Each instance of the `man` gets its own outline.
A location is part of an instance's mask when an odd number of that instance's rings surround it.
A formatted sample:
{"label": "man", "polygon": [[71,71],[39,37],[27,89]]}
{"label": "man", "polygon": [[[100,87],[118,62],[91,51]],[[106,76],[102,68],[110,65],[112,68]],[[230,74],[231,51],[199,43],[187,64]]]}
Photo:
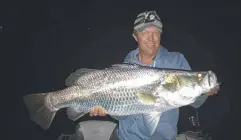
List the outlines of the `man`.
{"label": "man", "polygon": [[[191,69],[188,63],[183,54],[176,52],[170,52],[160,44],[162,29],[162,25],[161,21],[159,17],[155,11],[147,11],[138,15],[136,21],[135,19],[133,36],[138,44],[138,48],[129,52],[125,58],[123,62],[130,63],[134,63],[148,66],[152,67],[167,68],[182,69],[189,70]],[[119,121],[119,125],[118,134],[120,140],[167,140],[174,140],[177,134],[177,127],[176,127],[179,115],[179,109],[175,109],[168,111],[161,114],[159,124],[156,129],[153,135],[149,134],[145,126],[145,122],[142,115],[137,115],[121,117],[111,116]],[[90,112],[90,116],[101,116],[105,115],[103,108],[99,107],[94,107]],[[191,106],[198,108],[204,103],[208,96],[202,96],[196,100]],[[214,91],[209,93],[211,95],[215,94],[218,92]]]}

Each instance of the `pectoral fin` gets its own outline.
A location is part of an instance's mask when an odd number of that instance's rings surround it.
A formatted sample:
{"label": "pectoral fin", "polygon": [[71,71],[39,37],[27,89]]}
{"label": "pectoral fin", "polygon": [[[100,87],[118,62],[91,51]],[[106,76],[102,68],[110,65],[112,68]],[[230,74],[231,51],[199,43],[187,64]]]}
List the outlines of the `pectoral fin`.
{"label": "pectoral fin", "polygon": [[139,100],[144,104],[155,104],[156,102],[156,100],[157,98],[151,94],[143,93],[138,93],[136,94]]}
{"label": "pectoral fin", "polygon": [[157,112],[153,112],[155,113],[148,114],[144,114],[144,118],[146,122],[145,124],[147,128],[151,134],[152,135],[155,131],[159,122],[160,118],[160,116],[161,114]]}
{"label": "pectoral fin", "polygon": [[75,121],[79,119],[81,117],[87,113],[80,110],[77,109],[79,108],[73,108],[69,107],[71,108],[67,108],[67,115],[69,119]]}

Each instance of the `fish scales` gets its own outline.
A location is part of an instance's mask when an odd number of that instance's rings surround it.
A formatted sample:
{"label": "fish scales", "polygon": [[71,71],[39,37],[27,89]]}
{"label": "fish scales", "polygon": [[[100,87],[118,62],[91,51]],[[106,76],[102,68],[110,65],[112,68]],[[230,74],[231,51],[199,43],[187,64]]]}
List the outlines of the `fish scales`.
{"label": "fish scales", "polygon": [[[153,70],[153,72],[150,70],[142,70],[138,71],[138,69],[128,68],[121,68],[119,69],[108,69],[105,71],[98,71],[94,73],[89,73],[83,77],[87,79],[87,80],[84,81],[83,82],[81,77],[77,82],[78,84],[82,84],[86,87],[91,86],[100,86],[103,88],[106,88],[101,86],[104,84],[109,84],[114,83],[117,85],[118,83],[122,83],[124,81],[137,82],[139,79],[139,81],[146,77],[149,77],[153,74],[151,73],[155,73],[155,70]],[[88,77],[93,77],[94,80],[92,80],[90,79],[93,79]],[[88,80],[89,78],[90,80]],[[124,75],[126,76],[123,76]],[[130,76],[127,76],[128,75]]]}
{"label": "fish scales", "polygon": [[[75,93],[71,94],[70,94],[65,90],[61,93],[66,94],[73,95],[72,96],[67,96],[66,97],[67,101],[69,99],[75,100],[75,99],[73,96],[76,95],[76,102],[79,98],[79,97],[84,96],[81,98],[88,96],[93,99],[97,96],[99,95],[104,96],[107,91],[107,93],[112,92],[113,95],[114,94],[116,93],[112,91],[108,91],[110,90],[115,90],[115,88],[117,88],[123,85],[122,81],[129,81],[131,82],[127,84],[134,84],[134,82],[140,82],[140,79],[147,77],[148,76],[149,78],[151,73],[149,70],[148,73],[145,71],[136,72],[135,68],[134,70],[129,68],[130,69],[125,69],[121,71],[121,69],[117,69],[111,70],[104,72],[101,71],[96,73],[97,74],[90,75],[89,80],[87,75],[86,79],[82,81],[84,82],[79,81],[77,82],[84,84],[85,88],[87,89],[86,92],[78,93],[80,87],[73,87],[75,88],[70,90]],[[91,83],[97,86],[97,88],[90,89],[89,86],[92,86]],[[103,80],[108,74],[112,75],[108,80],[107,78]],[[133,77],[140,77],[135,80],[129,80]],[[98,87],[104,84],[109,86],[102,86],[105,88],[102,88]],[[127,76],[123,78],[122,74],[125,75],[133,75],[131,76]],[[127,85],[121,90],[124,90],[129,87]],[[91,94],[93,91],[94,90],[95,96],[91,96]],[[102,82],[94,82],[97,81],[98,81],[98,79],[102,79]],[[65,106],[63,106],[57,107],[59,106],[55,105],[56,108],[61,108]],[[114,101],[115,96],[109,99]],[[93,79],[95,79],[94,81],[90,83],[86,81],[93,81]],[[64,102],[66,103],[61,103],[64,104],[69,104],[69,102]],[[63,100],[57,99],[55,99],[61,102]],[[114,82],[114,80],[119,81],[121,82]],[[58,97],[64,97],[65,95],[61,96]],[[103,92],[101,93],[97,93],[101,91]],[[108,88],[111,88],[109,90],[108,90]],[[96,105],[98,104],[93,104]]]}
{"label": "fish scales", "polygon": [[[106,95],[110,97],[105,99],[104,98],[103,96],[100,96],[100,99],[96,99],[94,100],[98,100],[97,105],[103,106],[105,109],[107,113],[118,115],[124,115],[129,114],[129,111],[134,111],[132,110],[138,111],[137,106],[138,108],[141,104],[142,106],[142,110],[146,105],[143,104],[138,101],[140,100],[136,97],[136,93],[140,91],[137,88],[136,90],[124,91],[125,92],[121,91],[119,92],[117,89],[116,93],[112,93],[115,95],[108,94]],[[148,92],[152,92],[149,90],[145,91],[144,89],[143,92],[143,93]],[[123,105],[125,105],[125,109],[127,109],[128,110],[123,110]]]}
{"label": "fish scales", "polygon": [[[130,89],[120,90],[122,89],[112,90],[111,94],[110,92],[109,94],[107,90],[106,93],[95,93],[87,97],[86,96],[86,101],[89,103],[87,104],[86,105],[84,100],[78,101],[76,102],[79,103],[78,106],[82,106],[82,108],[90,108],[93,106],[99,105],[104,107],[106,110],[108,112],[116,114],[115,112],[119,113],[118,116],[121,112],[123,114],[127,112],[123,111],[120,110],[123,110],[122,105],[129,105],[130,110],[133,110],[130,108],[134,108],[136,107],[132,107],[135,101],[138,106],[139,100],[138,98],[137,98],[135,93],[141,90],[137,89]],[[143,93],[147,92],[151,92],[152,91],[147,88],[143,88]],[[114,112],[111,112],[112,109],[115,109]],[[92,102],[91,102],[88,100],[92,100]],[[145,90],[146,89],[148,90]],[[98,96],[99,95],[101,96]]]}

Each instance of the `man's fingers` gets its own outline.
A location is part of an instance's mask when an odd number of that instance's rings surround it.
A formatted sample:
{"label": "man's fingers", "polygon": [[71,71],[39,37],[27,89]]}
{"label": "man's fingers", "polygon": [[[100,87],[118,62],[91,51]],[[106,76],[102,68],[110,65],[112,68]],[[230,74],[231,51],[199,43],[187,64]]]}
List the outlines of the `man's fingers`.
{"label": "man's fingers", "polygon": [[100,113],[100,107],[96,107],[95,114],[95,116],[100,116],[101,111]]}
{"label": "man's fingers", "polygon": [[105,116],[105,112],[103,107],[98,107],[98,114],[101,116]]}
{"label": "man's fingers", "polygon": [[212,95],[210,96],[217,94],[218,94],[218,89],[214,88],[216,89],[212,89],[208,94],[208,95]]}
{"label": "man's fingers", "polygon": [[90,116],[105,116],[106,114],[103,107],[97,106],[95,107],[93,107],[89,112]]}
{"label": "man's fingers", "polygon": [[96,111],[97,109],[96,114],[97,115],[98,113],[98,116],[101,116],[101,108],[99,107],[97,107]]}
{"label": "man's fingers", "polygon": [[89,112],[89,115],[92,116],[94,115],[94,112],[95,108],[91,108]]}
{"label": "man's fingers", "polygon": [[105,116],[106,114],[104,108],[101,107],[100,109],[101,113],[101,116]]}

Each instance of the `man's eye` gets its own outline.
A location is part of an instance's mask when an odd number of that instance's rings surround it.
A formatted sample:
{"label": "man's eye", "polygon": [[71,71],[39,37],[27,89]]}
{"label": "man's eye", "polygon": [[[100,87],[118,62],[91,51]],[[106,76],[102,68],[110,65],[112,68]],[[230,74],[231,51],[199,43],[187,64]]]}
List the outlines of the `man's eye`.
{"label": "man's eye", "polygon": [[155,32],[156,35],[159,35],[159,32]]}

